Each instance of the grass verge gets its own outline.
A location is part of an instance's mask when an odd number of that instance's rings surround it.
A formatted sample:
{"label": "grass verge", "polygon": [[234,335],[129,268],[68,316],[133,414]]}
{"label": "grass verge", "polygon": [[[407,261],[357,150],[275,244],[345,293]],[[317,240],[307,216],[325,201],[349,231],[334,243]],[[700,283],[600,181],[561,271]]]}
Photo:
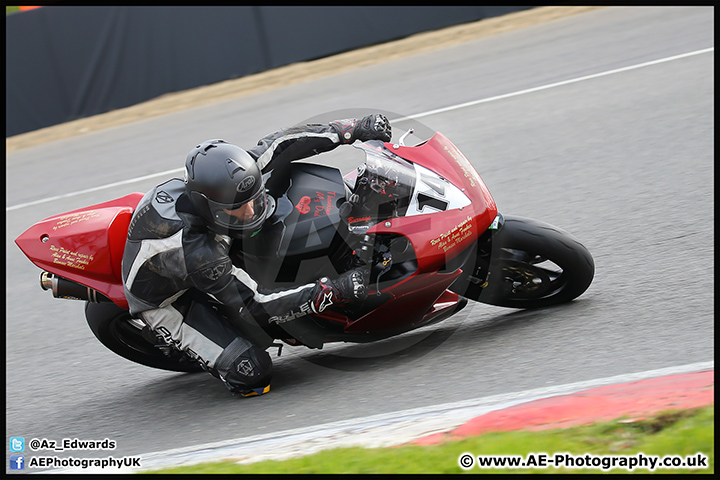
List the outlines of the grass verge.
{"label": "grass verge", "polygon": [[[663,412],[648,418],[637,420],[619,419],[615,421],[565,429],[538,431],[495,432],[460,440],[453,440],[432,446],[407,445],[380,449],[348,448],[328,450],[308,456],[281,461],[266,461],[241,465],[231,462],[210,463],[153,471],[144,473],[193,474],[317,473],[403,474],[420,473],[681,473],[714,473],[714,405],[697,409]],[[459,464],[459,457],[467,452],[475,457],[492,455],[519,456],[525,461],[542,462],[541,452],[554,460],[556,454],[568,452],[576,458],[591,455],[603,462],[601,456],[619,456],[617,461],[629,462],[631,458],[656,456],[660,458],[670,456],[695,461],[699,452],[707,457],[707,467],[695,468],[616,468],[608,470],[599,468],[535,467],[478,468],[477,464],[465,471]]]}

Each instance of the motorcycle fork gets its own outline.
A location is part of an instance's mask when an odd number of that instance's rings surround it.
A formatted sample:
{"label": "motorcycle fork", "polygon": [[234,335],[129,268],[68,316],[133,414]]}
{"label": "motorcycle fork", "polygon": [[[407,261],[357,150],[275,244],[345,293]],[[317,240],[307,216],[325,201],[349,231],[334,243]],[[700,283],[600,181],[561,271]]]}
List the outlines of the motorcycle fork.
{"label": "motorcycle fork", "polygon": [[498,231],[502,228],[504,221],[502,215],[498,213],[497,217],[486,231],[478,238],[477,253],[475,257],[475,264],[473,269],[468,274],[468,279],[471,283],[484,289],[488,284],[489,278],[489,269],[492,253],[493,240]]}

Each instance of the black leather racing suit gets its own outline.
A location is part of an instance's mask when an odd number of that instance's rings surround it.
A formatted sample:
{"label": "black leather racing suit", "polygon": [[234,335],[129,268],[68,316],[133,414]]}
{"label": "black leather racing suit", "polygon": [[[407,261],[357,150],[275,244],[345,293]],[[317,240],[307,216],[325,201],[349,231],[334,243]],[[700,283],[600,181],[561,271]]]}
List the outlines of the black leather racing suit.
{"label": "black leather racing suit", "polygon": [[[194,357],[211,373],[221,379],[230,390],[244,394],[262,393],[267,390],[271,375],[272,363],[266,349],[272,341],[254,323],[266,321],[272,316],[283,316],[292,311],[294,316],[306,312],[315,283],[287,290],[265,290],[244,270],[232,264],[229,255],[232,239],[210,231],[196,214],[185,192],[185,183],[179,179],[173,179],[156,187],[145,195],[139,203],[131,220],[122,265],[123,282],[131,313],[140,318],[167,342]],[[331,125],[299,125],[265,136],[248,152],[257,162],[263,173],[279,168],[287,168],[292,161],[331,150],[342,142],[337,130]],[[204,301],[209,295],[238,312],[248,327],[241,336]]]}

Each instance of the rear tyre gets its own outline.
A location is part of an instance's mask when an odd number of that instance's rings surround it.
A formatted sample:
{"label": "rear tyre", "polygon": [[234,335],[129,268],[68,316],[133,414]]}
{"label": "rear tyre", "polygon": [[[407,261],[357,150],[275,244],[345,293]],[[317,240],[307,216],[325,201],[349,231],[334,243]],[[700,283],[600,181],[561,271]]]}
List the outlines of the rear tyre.
{"label": "rear tyre", "polygon": [[85,310],[86,318],[92,332],[102,344],[115,353],[133,362],[159,369],[180,372],[197,372],[203,370],[199,363],[178,350],[168,346],[157,347],[143,333],[144,323],[137,319],[132,318],[129,312],[112,303],[95,303],[87,302]]}

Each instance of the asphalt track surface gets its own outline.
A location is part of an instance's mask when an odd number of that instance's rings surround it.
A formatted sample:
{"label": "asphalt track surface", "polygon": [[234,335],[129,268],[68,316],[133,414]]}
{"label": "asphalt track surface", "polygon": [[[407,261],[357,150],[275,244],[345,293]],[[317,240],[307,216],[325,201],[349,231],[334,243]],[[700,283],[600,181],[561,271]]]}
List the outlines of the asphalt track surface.
{"label": "asphalt track surface", "polygon": [[[597,10],[544,24],[216,105],[211,105],[13,152],[7,157],[6,212],[7,351],[6,437],[115,440],[118,447],[111,452],[56,452],[56,456],[92,457],[134,455],[521,391],[714,360],[714,197],[714,24],[712,7],[634,7]],[[188,150],[205,138],[222,138],[249,147],[266,132],[314,117],[353,112],[359,107],[409,115],[431,112],[418,120],[448,136],[476,166],[503,213],[527,216],[558,225],[583,241],[595,258],[597,276],[587,292],[572,304],[534,311],[519,311],[474,304],[446,322],[373,345],[337,344],[318,350],[286,347],[277,359],[271,393],[257,398],[237,399],[211,376],[167,373],[132,364],[104,349],[86,326],[81,302],[55,300],[38,288],[38,271],[12,242],[27,226],[46,217],[152,187],[164,178],[155,174],[180,168]],[[347,172],[358,155],[348,147],[325,157]],[[152,178],[73,195],[64,195],[146,176]],[[396,140],[406,122],[394,123]]]}

